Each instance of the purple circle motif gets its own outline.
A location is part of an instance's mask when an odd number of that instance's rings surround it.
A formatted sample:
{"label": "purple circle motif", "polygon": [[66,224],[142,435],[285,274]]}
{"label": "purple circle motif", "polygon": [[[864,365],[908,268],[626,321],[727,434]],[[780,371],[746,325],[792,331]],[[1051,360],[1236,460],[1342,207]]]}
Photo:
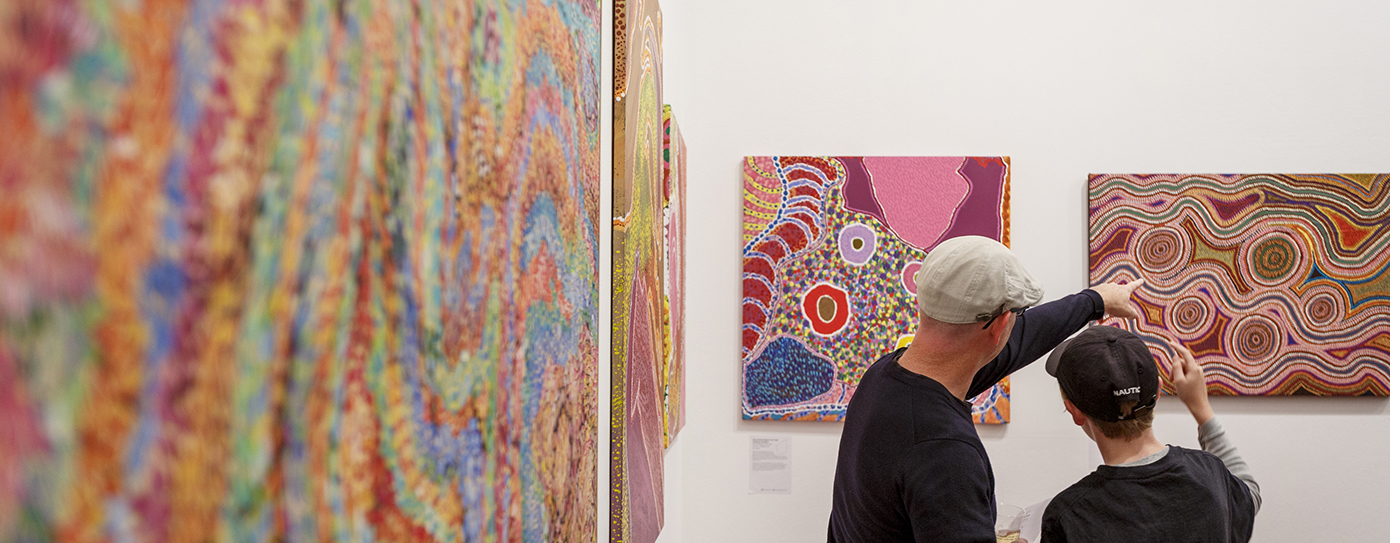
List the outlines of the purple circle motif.
{"label": "purple circle motif", "polygon": [[916,280],[917,272],[921,269],[922,263],[918,261],[910,261],[901,269],[901,281],[904,288],[910,295],[917,295],[917,287]]}
{"label": "purple circle motif", "polygon": [[845,261],[853,265],[860,266],[868,262],[875,253],[877,243],[875,231],[870,227],[861,223],[853,223],[843,228],[839,236],[840,254]]}

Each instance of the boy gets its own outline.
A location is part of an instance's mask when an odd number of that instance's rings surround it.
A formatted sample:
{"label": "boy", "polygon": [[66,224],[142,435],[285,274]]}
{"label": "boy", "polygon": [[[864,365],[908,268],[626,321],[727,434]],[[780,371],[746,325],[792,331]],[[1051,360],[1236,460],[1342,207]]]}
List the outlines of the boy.
{"label": "boy", "polygon": [[1131,332],[1107,326],[1093,326],[1057,347],[1048,358],[1047,371],[1059,381],[1066,408],[1074,420],[1097,445],[1106,464],[1056,496],[1046,508],[1042,522],[1042,539],[1045,543],[1091,541],[1199,541],[1248,542],[1261,503],[1259,486],[1215,418],[1208,401],[1203,373],[1189,350],[1173,341],[1172,376],[1179,395],[1199,425],[1198,436],[1203,451],[1164,445],[1152,433],[1153,412],[1159,388],[1157,367],[1143,341]]}

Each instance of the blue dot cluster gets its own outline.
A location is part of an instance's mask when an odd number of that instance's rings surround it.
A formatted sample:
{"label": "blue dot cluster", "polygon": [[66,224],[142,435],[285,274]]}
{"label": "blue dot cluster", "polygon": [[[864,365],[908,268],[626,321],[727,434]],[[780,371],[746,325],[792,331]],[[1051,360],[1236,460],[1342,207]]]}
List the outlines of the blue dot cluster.
{"label": "blue dot cluster", "polygon": [[768,344],[757,358],[745,368],[744,388],[746,400],[752,407],[788,404],[807,401],[828,391],[833,384],[835,373],[830,363],[812,353],[798,340],[782,336]]}

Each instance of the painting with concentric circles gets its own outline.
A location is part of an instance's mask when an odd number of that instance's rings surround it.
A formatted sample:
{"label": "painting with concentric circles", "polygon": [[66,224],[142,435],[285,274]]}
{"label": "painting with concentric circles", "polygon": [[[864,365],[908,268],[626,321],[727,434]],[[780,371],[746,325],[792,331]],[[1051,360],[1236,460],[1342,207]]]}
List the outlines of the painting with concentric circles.
{"label": "painting with concentric circles", "polygon": [[[1190,349],[1204,369],[1211,395],[1389,395],[1389,174],[1121,175],[1097,174],[1089,176],[1089,283],[1147,278],[1136,299],[1143,317],[1135,322],[1111,319],[1107,323],[1132,330],[1144,338],[1166,376],[1167,337],[1177,339]],[[1175,393],[1169,379],[1163,378],[1164,392]]]}
{"label": "painting with concentric circles", "polygon": [[[908,344],[918,324],[914,278],[927,251],[949,237],[978,234],[1009,245],[1009,157],[831,157],[765,156],[746,158],[743,230],[742,413],[744,419],[840,421],[865,369],[882,355]],[[974,422],[1002,425],[1010,420],[1008,378],[973,399]]]}

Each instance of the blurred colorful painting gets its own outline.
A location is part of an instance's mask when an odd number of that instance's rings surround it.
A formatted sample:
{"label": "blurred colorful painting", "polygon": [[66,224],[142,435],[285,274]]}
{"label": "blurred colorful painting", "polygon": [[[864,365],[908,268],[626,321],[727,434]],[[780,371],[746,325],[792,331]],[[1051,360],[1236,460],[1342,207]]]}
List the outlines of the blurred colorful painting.
{"label": "blurred colorful painting", "polygon": [[[1389,395],[1389,174],[1309,175],[1100,175],[1089,176],[1089,267],[1091,284],[1146,278],[1136,295],[1143,317],[1135,322],[1107,321],[1141,334],[1155,353],[1164,374],[1168,337],[1189,347],[1204,368],[1209,393],[1225,395]],[[1174,393],[1168,378],[1163,389]]]}
{"label": "blurred colorful painting", "polygon": [[432,1],[145,0],[138,2],[6,0],[0,8],[0,418],[0,541],[592,541],[597,533],[596,478],[601,6],[596,0]]}
{"label": "blurred colorful painting", "polygon": [[665,419],[668,328],[665,205],[669,198],[665,184],[664,111],[662,97],[661,15],[656,0],[619,0],[614,2],[614,68],[612,197],[611,390],[610,541],[621,543],[649,543],[656,540],[664,523],[663,490],[663,453],[668,439]]}
{"label": "blurred colorful painting", "polygon": [[684,367],[685,350],[684,331],[685,251],[685,148],[679,127],[669,104],[664,107],[663,120],[663,192],[666,196],[664,204],[665,254],[666,331],[665,358],[663,369],[665,446],[669,447],[684,425],[685,408]]}
{"label": "blurred colorful painting", "polygon": [[[743,419],[840,421],[865,369],[883,355],[907,344],[919,322],[914,277],[928,251],[947,238],[977,234],[1009,244],[1009,157],[830,157],[764,156],[744,159],[742,349]],[[998,425],[1009,421],[1009,381],[1003,380],[974,399],[974,421]]]}

